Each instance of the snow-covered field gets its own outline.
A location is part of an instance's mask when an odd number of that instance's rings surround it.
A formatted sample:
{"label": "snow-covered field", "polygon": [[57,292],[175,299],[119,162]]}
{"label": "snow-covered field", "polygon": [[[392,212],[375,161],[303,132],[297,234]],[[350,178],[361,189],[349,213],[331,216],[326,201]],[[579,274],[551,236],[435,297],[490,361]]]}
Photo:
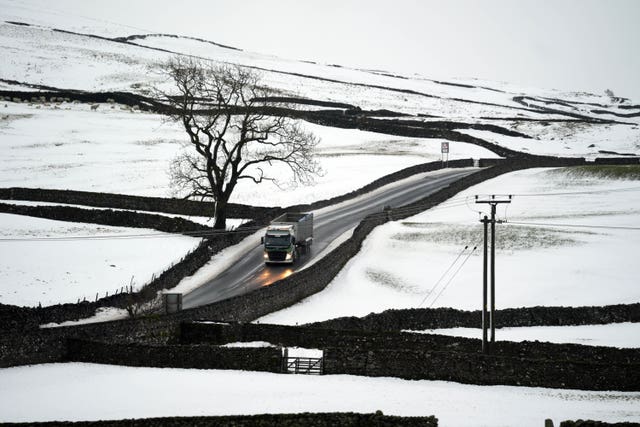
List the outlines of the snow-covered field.
{"label": "snow-covered field", "polygon": [[176,125],[165,123],[156,115],[123,111],[118,108],[111,110],[107,103],[95,111],[90,111],[90,105],[64,103],[58,110],[51,106],[42,108],[9,102],[0,115],[0,139],[3,155],[0,161],[0,187],[24,187],[102,191],[115,193],[154,196],[168,196],[168,170],[170,161],[180,149],[180,141],[184,139],[184,133]]}
{"label": "snow-covered field", "polygon": [[[0,186],[67,189],[165,197],[173,195],[168,172],[172,160],[184,148],[185,132],[176,124],[167,122],[157,115],[113,109],[106,103],[96,111],[90,111],[90,106],[65,103],[60,108],[31,106],[9,102],[0,116],[0,145],[4,154],[0,160]],[[305,127],[322,139],[317,151],[317,157],[324,172],[313,187],[280,188],[268,182],[260,185],[242,182],[232,196],[232,202],[265,206],[283,206],[312,202],[339,195],[359,188],[382,176],[416,164],[440,160],[440,140],[431,140],[397,137],[356,130],[330,128],[306,123]],[[478,146],[459,142],[450,144],[450,159],[466,158],[495,157],[492,153]],[[286,170],[276,168],[274,174],[286,182]]]}
{"label": "snow-covered field", "polygon": [[[0,370],[0,383],[3,397],[0,401],[0,416],[4,422],[101,420],[150,417],[312,412],[360,412],[371,413],[379,410],[388,415],[422,416],[435,415],[442,426],[542,426],[547,417],[557,423],[570,419],[605,419],[610,422],[640,421],[640,393],[604,392],[501,386],[473,386],[441,381],[411,381],[392,378],[374,378],[339,375],[321,376],[287,375],[255,372],[118,367],[105,365],[72,363],[68,364],[49,364]],[[96,392],[86,392],[98,388]]]}
{"label": "snow-covered field", "polygon": [[575,122],[559,122],[555,123],[543,122],[523,122],[512,125],[514,129],[533,138],[512,137],[481,130],[463,130],[462,132],[517,151],[533,154],[558,156],[594,158],[608,156],[599,152],[605,150],[621,153],[633,153],[640,154],[640,134],[639,125],[590,124]]}
{"label": "snow-covered field", "polygon": [[134,289],[138,289],[196,247],[201,239],[149,230],[65,222],[8,214],[0,214],[0,251],[2,255],[0,263],[0,303],[24,306],[50,305],[60,303],[74,303],[79,299],[95,300],[96,294],[103,298],[107,291],[110,295],[124,287],[133,285]]}
{"label": "snow-covered field", "polygon": [[[393,308],[442,307],[476,310],[481,308],[482,270],[482,226],[479,222],[480,211],[487,215],[486,205],[474,204],[474,195],[513,194],[512,204],[500,206],[498,217],[509,222],[497,225],[496,286],[496,307],[605,305],[640,302],[640,289],[637,285],[637,256],[640,246],[640,182],[597,178],[570,173],[568,169],[530,169],[501,176],[473,187],[435,208],[405,220],[390,223],[375,229],[365,241],[361,252],[353,258],[325,290],[287,309],[262,317],[262,323],[300,324],[344,316],[360,316]],[[633,227],[620,229],[599,227]]]}

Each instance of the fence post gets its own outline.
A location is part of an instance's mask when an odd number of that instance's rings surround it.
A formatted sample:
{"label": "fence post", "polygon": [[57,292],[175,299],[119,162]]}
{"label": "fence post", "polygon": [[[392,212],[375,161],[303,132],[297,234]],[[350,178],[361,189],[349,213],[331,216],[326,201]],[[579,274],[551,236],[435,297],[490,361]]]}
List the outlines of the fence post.
{"label": "fence post", "polygon": [[283,348],[282,363],[282,370],[284,373],[288,373],[288,348],[286,347]]}

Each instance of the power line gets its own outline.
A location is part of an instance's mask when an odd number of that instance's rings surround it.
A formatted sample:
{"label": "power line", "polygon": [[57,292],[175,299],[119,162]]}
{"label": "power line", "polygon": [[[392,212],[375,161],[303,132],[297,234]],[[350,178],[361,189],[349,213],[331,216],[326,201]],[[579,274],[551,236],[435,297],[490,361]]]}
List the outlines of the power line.
{"label": "power line", "polygon": [[521,193],[499,194],[501,195],[496,194],[496,196],[507,197],[505,196],[530,197],[560,196],[569,195],[597,194],[606,193],[612,193],[634,191],[639,191],[640,187],[625,187],[627,188],[613,189],[591,190],[568,192],[541,193]]}
{"label": "power line", "polygon": [[583,228],[606,229],[628,230],[635,231],[640,231],[640,227],[624,226],[595,225],[577,224],[555,223],[537,223],[533,222],[505,221],[505,223],[510,224],[520,225],[539,226],[553,226],[562,227]]}
{"label": "power line", "polygon": [[433,292],[442,280],[449,272],[468,248],[469,247],[468,245],[464,247],[464,248],[458,255],[455,259],[435,283],[431,289],[429,290],[427,294],[417,307],[421,307],[425,302],[432,294]]}
{"label": "power line", "polygon": [[[393,215],[406,215],[417,214],[428,210],[429,211],[459,207],[464,205],[464,200],[453,200],[441,203],[432,207],[418,206],[411,206],[396,208],[391,209],[390,213]],[[367,218],[373,219],[384,218],[388,216],[388,213],[385,211],[369,214]]]}
{"label": "power line", "polygon": [[[472,209],[468,203],[468,199],[475,196],[458,196],[447,200],[430,208],[421,206],[392,209],[392,214],[397,214],[402,215],[429,211],[430,212],[435,210],[465,206],[470,210],[482,216],[482,212]],[[598,190],[574,192],[539,193],[514,193],[502,195],[494,195],[497,197],[534,197],[557,196],[573,195],[592,194],[609,193],[635,191],[640,190],[640,187],[627,187],[627,188],[607,190]],[[371,218],[378,218],[385,217],[387,213],[377,213],[369,216]],[[506,208],[505,213],[506,216]]]}
{"label": "power line", "polygon": [[[474,196],[463,196],[459,195],[429,208],[424,207],[426,206],[403,207],[392,209],[392,214],[403,215],[428,211],[434,211],[440,209],[452,208],[466,205],[468,209],[481,215],[483,212],[472,209],[468,204],[468,198]],[[558,196],[575,195],[594,194],[611,193],[635,191],[640,190],[640,187],[627,187],[627,188],[603,190],[598,190],[567,192],[543,193],[514,193],[502,195],[494,195],[497,197],[535,197]],[[369,216],[371,218],[382,218],[387,216],[387,213],[376,213]]]}
{"label": "power line", "polygon": [[430,309],[440,297],[459,272],[466,263],[477,248],[477,245],[473,247],[473,248],[466,257],[461,264],[438,294],[434,300],[433,300],[429,306]]}

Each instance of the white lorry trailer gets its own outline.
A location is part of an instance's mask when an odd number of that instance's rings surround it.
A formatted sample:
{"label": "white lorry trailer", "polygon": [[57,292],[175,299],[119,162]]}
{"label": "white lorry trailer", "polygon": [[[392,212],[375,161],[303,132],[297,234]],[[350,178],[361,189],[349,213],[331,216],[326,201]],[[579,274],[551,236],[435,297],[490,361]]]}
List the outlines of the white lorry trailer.
{"label": "white lorry trailer", "polygon": [[264,259],[266,264],[294,264],[300,255],[306,253],[313,240],[313,213],[300,213],[288,212],[276,218],[270,223],[262,240],[264,247]]}

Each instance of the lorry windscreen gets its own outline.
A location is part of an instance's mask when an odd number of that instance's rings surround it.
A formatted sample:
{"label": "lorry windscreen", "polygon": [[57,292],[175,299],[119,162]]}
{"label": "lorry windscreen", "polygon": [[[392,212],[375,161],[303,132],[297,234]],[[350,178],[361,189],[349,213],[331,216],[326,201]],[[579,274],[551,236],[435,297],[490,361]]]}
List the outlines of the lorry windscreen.
{"label": "lorry windscreen", "polygon": [[290,237],[288,234],[276,235],[271,235],[267,234],[266,237],[265,242],[265,246],[289,246],[291,242]]}

